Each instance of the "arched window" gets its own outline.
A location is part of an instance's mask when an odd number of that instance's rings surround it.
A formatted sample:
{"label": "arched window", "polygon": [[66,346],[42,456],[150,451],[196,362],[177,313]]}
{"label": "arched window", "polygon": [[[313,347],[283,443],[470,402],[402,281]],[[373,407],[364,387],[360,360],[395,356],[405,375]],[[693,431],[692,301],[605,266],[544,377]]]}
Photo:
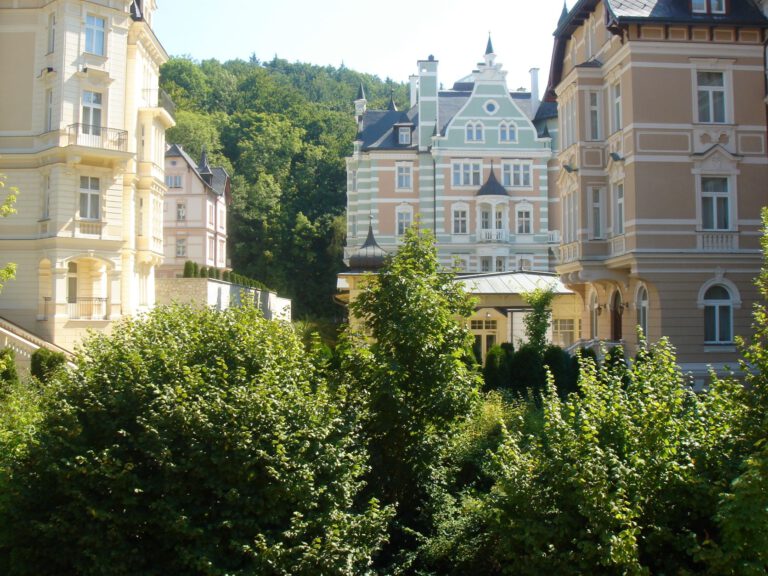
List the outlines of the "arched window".
{"label": "arched window", "polygon": [[483,131],[483,127],[482,123],[478,122],[476,123],[470,122],[466,124],[465,133],[465,138],[466,142],[482,142],[484,139]]}
{"label": "arched window", "polygon": [[637,321],[647,339],[648,333],[648,309],[649,305],[648,300],[648,293],[646,287],[641,287],[637,295],[636,307],[637,309]]}
{"label": "arched window", "polygon": [[704,295],[705,343],[720,344],[730,344],[733,340],[733,310],[731,294],[725,286],[717,284],[708,288]]}
{"label": "arched window", "polygon": [[513,123],[508,123],[504,122],[500,124],[499,131],[499,138],[500,142],[517,142],[517,126]]}

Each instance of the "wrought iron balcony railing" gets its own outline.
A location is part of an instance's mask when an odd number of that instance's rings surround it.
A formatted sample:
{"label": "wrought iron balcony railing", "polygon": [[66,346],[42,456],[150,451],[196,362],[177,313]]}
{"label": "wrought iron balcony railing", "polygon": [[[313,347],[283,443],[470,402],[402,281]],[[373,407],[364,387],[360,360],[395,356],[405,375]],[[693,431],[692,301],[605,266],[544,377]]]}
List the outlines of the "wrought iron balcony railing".
{"label": "wrought iron balcony railing", "polygon": [[89,320],[107,320],[107,298],[95,297],[75,298],[67,303],[67,313],[70,319]]}
{"label": "wrought iron balcony railing", "polygon": [[68,126],[68,136],[69,144],[124,152],[128,151],[128,132],[125,130],[120,130],[96,125],[84,124],[79,123]]}
{"label": "wrought iron balcony railing", "polygon": [[147,89],[143,90],[143,97],[147,106],[152,107],[160,107],[165,109],[169,113],[171,117],[175,119],[176,107],[170,96],[164,91],[164,90],[157,88],[159,89]]}

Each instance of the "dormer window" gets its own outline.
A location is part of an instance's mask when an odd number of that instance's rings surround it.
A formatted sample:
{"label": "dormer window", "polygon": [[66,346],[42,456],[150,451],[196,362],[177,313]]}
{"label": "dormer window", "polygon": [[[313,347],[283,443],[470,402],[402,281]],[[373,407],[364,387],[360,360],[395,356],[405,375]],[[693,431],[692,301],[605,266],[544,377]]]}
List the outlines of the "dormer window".
{"label": "dormer window", "polygon": [[406,127],[398,127],[398,143],[401,145],[411,145],[411,132],[410,128]]}
{"label": "dormer window", "polygon": [[726,14],[726,0],[691,0],[691,8],[693,13],[702,14]]}

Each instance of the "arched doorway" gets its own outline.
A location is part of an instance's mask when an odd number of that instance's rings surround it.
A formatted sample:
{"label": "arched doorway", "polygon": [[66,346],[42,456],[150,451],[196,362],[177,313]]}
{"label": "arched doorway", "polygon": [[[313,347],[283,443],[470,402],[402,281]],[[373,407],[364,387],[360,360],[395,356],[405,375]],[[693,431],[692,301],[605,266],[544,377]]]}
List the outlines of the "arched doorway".
{"label": "arched doorway", "polygon": [[620,292],[617,289],[612,296],[611,305],[611,339],[613,342],[622,340],[622,319],[623,305]]}

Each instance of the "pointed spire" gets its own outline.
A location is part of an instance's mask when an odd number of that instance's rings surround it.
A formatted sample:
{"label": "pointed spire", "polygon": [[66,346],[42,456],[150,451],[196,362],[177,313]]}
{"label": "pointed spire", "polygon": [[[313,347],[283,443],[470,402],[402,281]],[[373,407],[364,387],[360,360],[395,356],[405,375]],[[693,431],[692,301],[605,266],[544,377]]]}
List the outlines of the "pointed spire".
{"label": "pointed spire", "polygon": [[564,23],[568,16],[569,12],[567,6],[566,1],[564,0],[562,13],[558,22],[558,27],[562,25]]}
{"label": "pointed spire", "polygon": [[386,260],[387,252],[380,247],[375,239],[372,226],[373,217],[371,213],[369,217],[369,227],[367,237],[364,243],[350,258],[349,264],[351,269],[356,270],[364,270],[373,271],[382,267]]}
{"label": "pointed spire", "polygon": [[495,195],[508,196],[507,191],[498,180],[495,175],[494,167],[492,161],[489,177],[479,190],[476,196]]}
{"label": "pointed spire", "polygon": [[485,55],[493,54],[495,53],[493,48],[490,31],[489,33]]}
{"label": "pointed spire", "polygon": [[357,95],[356,100],[366,100],[366,97],[363,84],[361,80],[359,87]]}
{"label": "pointed spire", "polygon": [[208,162],[207,151],[206,146],[203,146],[201,154],[201,158],[197,170],[200,175],[207,184],[211,185],[212,181],[213,174]]}
{"label": "pointed spire", "polygon": [[390,89],[390,99],[388,107],[389,112],[390,111],[397,111],[397,108],[394,99],[394,89]]}

